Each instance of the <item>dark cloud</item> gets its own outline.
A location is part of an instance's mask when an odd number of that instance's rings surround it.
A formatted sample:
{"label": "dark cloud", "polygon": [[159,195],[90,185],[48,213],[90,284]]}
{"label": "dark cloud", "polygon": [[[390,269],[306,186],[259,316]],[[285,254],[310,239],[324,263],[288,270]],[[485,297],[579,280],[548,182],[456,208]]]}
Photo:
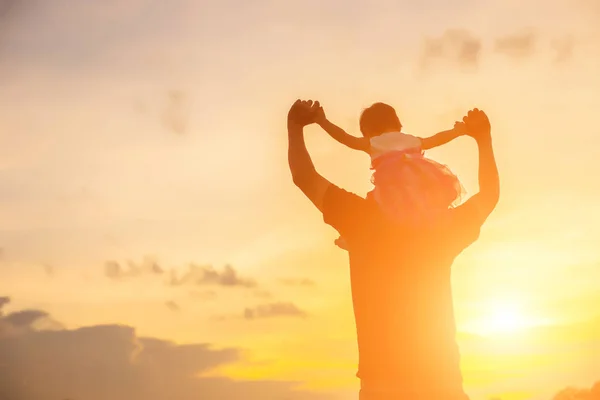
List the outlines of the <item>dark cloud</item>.
{"label": "dark cloud", "polygon": [[172,301],[167,301],[165,304],[168,309],[173,312],[175,312],[180,311],[180,307],[176,302]]}
{"label": "dark cloud", "polygon": [[587,389],[581,389],[570,387],[564,389],[556,394],[553,398],[553,400],[600,400],[600,381],[597,381],[591,388]]}
{"label": "dark cloud", "polygon": [[246,308],[244,312],[244,318],[250,320],[262,318],[283,317],[285,316],[290,317],[301,317],[303,318],[307,316],[305,312],[292,303],[277,302],[275,303],[260,305],[254,308]]}
{"label": "dark cloud", "polygon": [[16,3],[16,0],[0,0],[0,19],[1,19],[9,15],[10,12]]}
{"label": "dark cloud", "polygon": [[62,325],[54,320],[44,311],[32,309],[28,310],[21,310],[4,315],[2,311],[3,306],[11,302],[9,297],[0,297],[0,339],[3,337],[16,335],[39,330],[50,330],[63,329]]}
{"label": "dark cloud", "polygon": [[537,38],[535,33],[532,31],[518,33],[497,38],[494,43],[494,51],[498,53],[506,55],[512,58],[516,58],[520,59],[531,56],[535,51],[536,42]]}
{"label": "dark cloud", "polygon": [[33,326],[35,322],[41,319],[48,317],[48,315],[46,312],[38,310],[22,310],[10,314],[3,318],[3,322],[7,323],[11,325],[16,328],[23,328]]}
{"label": "dark cloud", "polygon": [[167,94],[167,103],[163,112],[162,119],[163,126],[175,134],[185,134],[187,130],[189,115],[190,102],[188,96],[184,91],[178,90],[170,90]]}
{"label": "dark cloud", "polygon": [[143,275],[161,275],[165,272],[160,265],[154,261],[148,258],[146,258],[142,263],[138,264],[131,261],[127,262],[126,266],[116,261],[107,261],[104,266],[105,276],[111,279],[116,280]]}
{"label": "dark cloud", "polygon": [[173,286],[179,286],[188,284],[199,285],[215,285],[229,287],[237,287],[235,286],[250,288],[256,286],[256,282],[250,279],[241,278],[233,267],[229,265],[225,266],[222,271],[217,271],[213,266],[199,266],[192,263],[189,267],[188,271],[178,278],[176,271],[171,271],[171,275],[170,284]]}
{"label": "dark cloud", "polygon": [[0,316],[2,316],[2,310],[5,305],[10,303],[11,299],[10,297],[4,296],[0,296]]}
{"label": "dark cloud", "polygon": [[94,400],[161,400],[168,399],[189,400],[201,398],[205,400],[237,399],[286,400],[325,400],[330,398],[323,394],[296,389],[297,382],[253,381],[238,381],[223,377],[209,377],[199,376],[222,366],[241,360],[241,350],[234,348],[217,349],[207,344],[178,345],[169,341],[139,337],[131,326],[99,325],[72,330],[39,331],[31,330],[11,335],[0,335],[0,399],[15,400],[77,399]]}
{"label": "dark cloud", "polygon": [[298,279],[288,278],[286,279],[281,279],[280,281],[283,285],[290,286],[302,286],[306,287],[310,286],[314,286],[316,285],[315,281],[312,280],[307,278],[302,279]]}
{"label": "dark cloud", "polygon": [[477,67],[480,60],[482,48],[481,40],[468,31],[463,29],[452,29],[446,31],[443,35],[437,38],[429,38],[425,39],[424,47],[420,62],[421,69],[427,69],[434,64],[441,62],[449,62],[456,65],[472,69]]}

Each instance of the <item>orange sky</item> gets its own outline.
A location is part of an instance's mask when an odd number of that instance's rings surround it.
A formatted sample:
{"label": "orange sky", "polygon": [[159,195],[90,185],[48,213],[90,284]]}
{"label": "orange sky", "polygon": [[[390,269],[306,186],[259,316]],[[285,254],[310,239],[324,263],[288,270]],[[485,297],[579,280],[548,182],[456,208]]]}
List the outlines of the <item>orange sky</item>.
{"label": "orange sky", "polygon": [[[597,112],[600,106],[599,8],[592,0],[440,2],[308,0],[300,5],[266,0],[82,2],[30,0],[0,14],[0,292],[13,300],[4,310],[43,309],[67,328],[119,323],[136,328],[138,336],[155,337],[180,343],[207,343],[244,349],[244,355],[207,372],[239,379],[297,381],[312,391],[324,391],[338,399],[356,399],[356,348],[345,253],[332,246],[336,235],[293,185],[287,168],[285,118],[288,106],[298,97],[320,99],[330,120],[357,134],[359,110],[378,100],[394,104],[407,132],[423,136],[449,127],[471,107],[480,107],[490,114],[502,186],[501,202],[484,227],[480,240],[457,259],[453,269],[453,286],[466,389],[473,399],[547,399],[567,385],[589,387],[600,378],[600,259],[597,248],[600,237],[600,190],[594,174],[600,170]],[[368,158],[340,146],[313,126],[306,136],[317,169],[332,181],[361,195],[369,189]],[[461,177],[469,195],[477,191],[476,148],[468,138],[461,138],[428,154],[449,166]],[[211,266],[220,274],[229,263],[234,271],[220,281],[200,281],[202,267]],[[110,260],[119,263],[123,270],[107,273]],[[138,266],[127,274],[129,260]],[[249,320],[247,308],[258,317]]]}

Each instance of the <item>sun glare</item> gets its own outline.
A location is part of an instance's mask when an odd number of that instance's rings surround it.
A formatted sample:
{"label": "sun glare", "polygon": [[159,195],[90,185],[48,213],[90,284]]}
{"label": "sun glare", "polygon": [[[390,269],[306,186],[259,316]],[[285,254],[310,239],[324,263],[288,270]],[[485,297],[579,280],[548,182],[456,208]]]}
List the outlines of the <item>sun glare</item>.
{"label": "sun glare", "polygon": [[486,335],[509,334],[521,331],[530,326],[531,322],[524,312],[522,306],[518,302],[505,299],[492,301],[486,308],[490,311],[487,314],[472,324],[473,330],[480,334]]}

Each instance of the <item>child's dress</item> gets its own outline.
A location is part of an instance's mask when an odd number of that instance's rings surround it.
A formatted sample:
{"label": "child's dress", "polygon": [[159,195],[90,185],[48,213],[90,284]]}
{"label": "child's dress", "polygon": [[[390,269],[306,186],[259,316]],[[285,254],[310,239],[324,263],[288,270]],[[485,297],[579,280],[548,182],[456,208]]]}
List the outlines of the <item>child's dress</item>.
{"label": "child's dress", "polygon": [[373,173],[372,182],[375,187],[368,195],[373,197],[383,211],[401,223],[422,225],[431,222],[441,213],[456,204],[460,199],[463,189],[458,179],[446,166],[424,157],[421,145],[421,139],[401,132],[393,132],[377,136],[370,139],[370,151]]}

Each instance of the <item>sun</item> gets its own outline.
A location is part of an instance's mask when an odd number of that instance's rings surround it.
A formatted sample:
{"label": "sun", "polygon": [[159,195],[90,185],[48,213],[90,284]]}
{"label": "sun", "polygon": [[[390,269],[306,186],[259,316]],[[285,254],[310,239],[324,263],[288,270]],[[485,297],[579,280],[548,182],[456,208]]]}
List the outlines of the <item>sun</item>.
{"label": "sun", "polygon": [[518,301],[507,299],[498,299],[487,302],[485,309],[485,315],[473,322],[472,326],[473,330],[482,335],[493,335],[512,334],[522,331],[531,326],[531,320],[526,314],[522,305]]}
{"label": "sun", "polygon": [[516,304],[512,304],[509,302],[499,302],[492,308],[488,323],[488,327],[492,332],[505,333],[514,332],[525,327],[527,322],[525,317]]}

